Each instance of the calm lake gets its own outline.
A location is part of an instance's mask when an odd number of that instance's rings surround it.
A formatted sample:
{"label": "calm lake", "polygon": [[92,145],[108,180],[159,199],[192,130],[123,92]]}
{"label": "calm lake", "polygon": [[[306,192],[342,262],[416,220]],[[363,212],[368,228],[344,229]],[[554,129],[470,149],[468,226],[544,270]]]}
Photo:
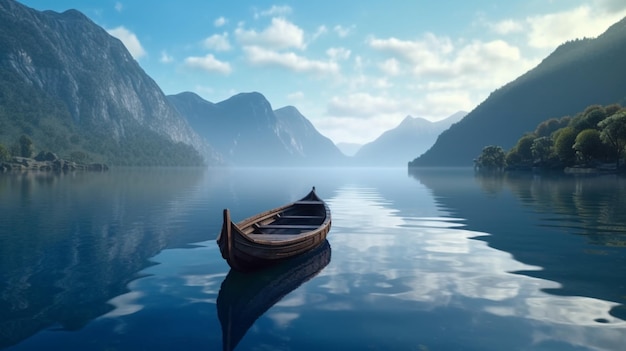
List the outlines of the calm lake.
{"label": "calm lake", "polygon": [[[478,178],[471,169],[420,170],[410,174],[404,169],[114,169],[106,173],[0,175],[0,350],[348,350],[624,350],[626,343],[626,177],[613,175],[573,177],[526,174]],[[222,208],[229,207],[234,221],[302,197],[314,186],[330,206],[333,220],[326,245],[299,259],[256,274],[235,274],[221,257],[215,241],[221,226]]]}

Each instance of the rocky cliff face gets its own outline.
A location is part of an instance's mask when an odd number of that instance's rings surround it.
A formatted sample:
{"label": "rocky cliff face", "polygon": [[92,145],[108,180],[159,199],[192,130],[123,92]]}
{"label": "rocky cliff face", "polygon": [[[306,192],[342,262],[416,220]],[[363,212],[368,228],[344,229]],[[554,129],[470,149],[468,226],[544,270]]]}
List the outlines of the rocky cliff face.
{"label": "rocky cliff face", "polygon": [[317,131],[317,130],[306,117],[302,115],[296,107],[291,106],[287,106],[274,111],[281,134],[281,138],[286,147],[295,155],[299,157],[304,164],[325,165],[344,165],[347,159],[332,141]]}
{"label": "rocky cliff face", "polygon": [[16,80],[20,84],[25,84],[61,103],[69,113],[73,123],[80,131],[95,133],[119,144],[130,138],[163,138],[171,142],[189,144],[211,159],[209,148],[171,105],[156,83],[145,73],[119,40],[113,37],[78,11],[70,10],[63,13],[48,11],[41,12],[31,9],[12,0],[1,0],[0,5],[0,69],[6,73],[3,78]]}

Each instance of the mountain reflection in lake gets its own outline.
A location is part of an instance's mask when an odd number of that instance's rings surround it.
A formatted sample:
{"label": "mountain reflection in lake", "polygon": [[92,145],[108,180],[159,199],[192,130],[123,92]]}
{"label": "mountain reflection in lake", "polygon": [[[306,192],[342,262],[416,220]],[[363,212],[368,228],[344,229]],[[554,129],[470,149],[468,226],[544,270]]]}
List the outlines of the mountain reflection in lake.
{"label": "mountain reflection in lake", "polygon": [[[476,177],[471,169],[421,170],[407,175],[406,169],[269,169],[208,170],[132,171],[41,178],[0,175],[0,348],[15,350],[61,349],[66,350],[208,349],[263,350],[375,349],[441,350],[618,350],[626,344],[626,290],[625,203],[626,181],[618,176],[580,178],[536,176]],[[293,270],[276,267],[276,272],[247,282],[229,271],[214,241],[221,225],[221,208],[230,207],[235,221],[298,198],[314,185],[332,209],[333,227],[327,239],[332,247],[332,261],[318,260]],[[227,318],[229,310],[241,312]]]}
{"label": "mountain reflection in lake", "polygon": [[201,240],[202,236],[195,233],[186,238],[176,235],[176,219],[187,210],[176,199],[201,179],[203,171],[181,172],[159,170],[157,175],[144,176],[140,172],[106,173],[79,173],[61,174],[42,172],[0,175],[0,284],[0,347],[11,345],[41,329],[51,327],[77,331],[93,319],[111,310],[108,300],[124,292],[128,283],[144,268],[150,265],[149,259],[164,248]]}

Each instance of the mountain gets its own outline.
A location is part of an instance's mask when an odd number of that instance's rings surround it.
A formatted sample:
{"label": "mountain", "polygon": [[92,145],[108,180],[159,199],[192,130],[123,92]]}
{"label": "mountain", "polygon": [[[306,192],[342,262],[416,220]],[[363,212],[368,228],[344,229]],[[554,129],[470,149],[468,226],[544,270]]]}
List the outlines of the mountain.
{"label": "mountain", "polygon": [[303,163],[309,165],[340,165],[347,160],[345,156],[330,139],[318,132],[308,119],[304,116],[294,106],[287,106],[273,111],[277,118],[280,129],[284,131],[283,138],[285,143],[289,145],[294,152],[302,160],[298,163]]}
{"label": "mountain", "polygon": [[545,120],[574,114],[593,104],[606,105],[617,103],[624,105],[626,101],[626,67],[623,62],[626,55],[626,18],[611,26],[605,33],[594,39],[585,39],[568,42],[560,46],[537,66],[528,72],[494,92],[462,120],[440,135],[435,144],[428,151],[411,162],[410,166],[472,166],[472,160],[478,156],[485,145],[500,145],[506,150],[510,149],[525,132],[533,131],[538,124]]}
{"label": "mountain", "polygon": [[461,120],[467,113],[460,111],[443,120],[435,122],[431,122],[425,119],[408,116],[395,128],[385,132],[375,140],[362,146],[354,156],[355,163],[359,165],[378,166],[404,166],[417,155],[422,153],[432,146],[438,135],[455,123]]}
{"label": "mountain", "polygon": [[22,134],[28,135],[38,148],[63,154],[85,152],[93,158],[114,164],[141,165],[196,165],[215,161],[215,156],[203,140],[192,130],[187,122],[172,106],[156,83],[145,73],[120,41],[112,36],[75,9],[60,13],[49,11],[37,11],[12,0],[1,0],[0,8],[0,123],[3,127],[0,142],[9,145]]}
{"label": "mountain", "polygon": [[237,166],[282,166],[329,165],[338,164],[343,157],[341,153],[329,139],[321,135],[314,127],[295,107],[289,106],[274,111],[271,105],[263,95],[257,92],[241,93],[221,102],[213,104],[193,93],[185,92],[168,96],[169,100],[188,121],[198,134],[205,138],[208,143],[224,156],[225,162]]}
{"label": "mountain", "polygon": [[350,156],[354,156],[362,146],[362,144],[354,143],[341,142],[336,144],[336,145],[344,155]]}

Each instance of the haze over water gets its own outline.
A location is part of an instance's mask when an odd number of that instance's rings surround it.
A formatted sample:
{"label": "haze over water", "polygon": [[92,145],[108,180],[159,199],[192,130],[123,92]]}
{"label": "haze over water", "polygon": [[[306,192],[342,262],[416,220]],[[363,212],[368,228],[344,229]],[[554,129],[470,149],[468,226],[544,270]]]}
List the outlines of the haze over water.
{"label": "haze over water", "polygon": [[[529,175],[477,178],[470,169],[422,170],[409,175],[405,169],[115,169],[107,173],[0,175],[0,348],[10,350],[170,350],[176,348],[190,350],[220,349],[223,345],[224,305],[234,306],[254,287],[268,296],[286,295],[276,302],[259,298],[264,309],[229,318],[248,319],[252,325],[230,324],[242,336],[234,350],[393,350],[620,350],[626,343],[626,221],[624,206],[626,179],[620,176],[564,177]],[[313,186],[328,203],[334,219],[325,254],[306,258],[305,266],[314,269],[302,282],[288,265],[262,278],[291,276],[293,286],[251,276],[249,285],[234,285],[214,240],[221,225],[221,209],[230,208],[234,221],[299,198]]]}

